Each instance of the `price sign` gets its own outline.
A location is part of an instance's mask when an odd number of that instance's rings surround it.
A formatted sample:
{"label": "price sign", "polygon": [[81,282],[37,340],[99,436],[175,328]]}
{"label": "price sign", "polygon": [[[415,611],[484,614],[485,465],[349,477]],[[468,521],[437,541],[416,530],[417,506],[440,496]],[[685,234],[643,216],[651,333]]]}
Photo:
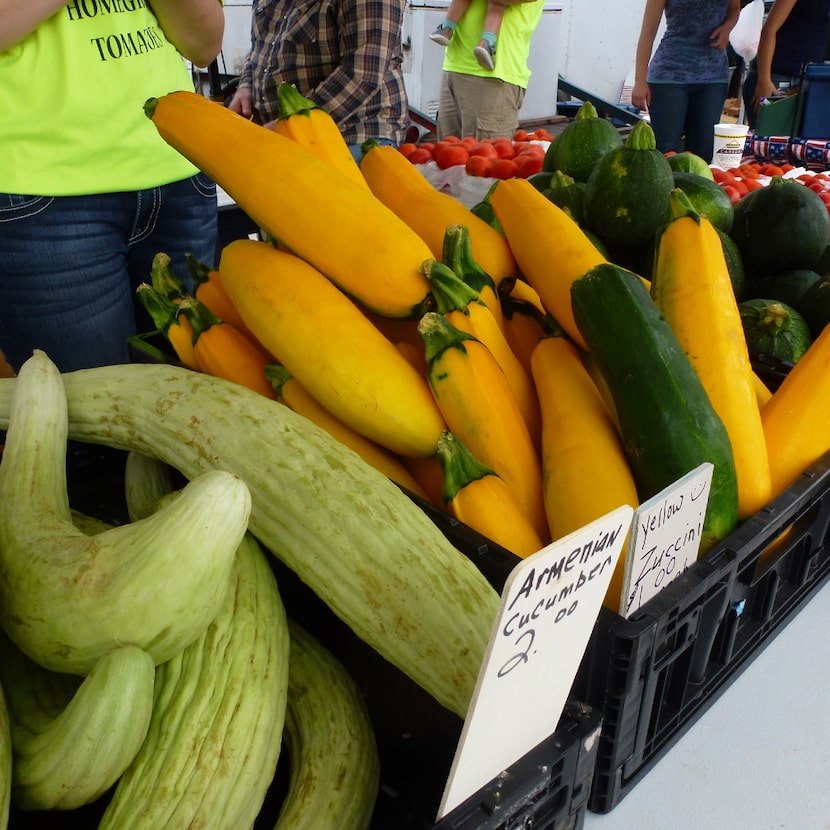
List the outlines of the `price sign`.
{"label": "price sign", "polygon": [[627,619],[646,602],[697,560],[714,466],[707,461],[640,506],[635,512],[631,537],[626,555],[620,612]]}
{"label": "price sign", "polygon": [[554,732],[564,709],[574,679],[631,524],[633,509],[625,505],[523,560],[512,571],[503,590],[500,607],[438,812],[439,820]]}

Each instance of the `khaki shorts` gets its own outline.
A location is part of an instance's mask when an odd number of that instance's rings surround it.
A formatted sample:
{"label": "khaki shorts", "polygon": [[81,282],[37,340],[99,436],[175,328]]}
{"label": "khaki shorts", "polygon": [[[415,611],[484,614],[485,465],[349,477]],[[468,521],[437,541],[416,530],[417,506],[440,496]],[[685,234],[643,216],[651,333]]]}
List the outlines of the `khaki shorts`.
{"label": "khaki shorts", "polygon": [[473,136],[478,139],[506,137],[511,138],[519,125],[519,111],[525,96],[526,89],[492,77],[482,77],[450,72],[443,72],[437,123],[439,139],[449,135],[461,137]]}

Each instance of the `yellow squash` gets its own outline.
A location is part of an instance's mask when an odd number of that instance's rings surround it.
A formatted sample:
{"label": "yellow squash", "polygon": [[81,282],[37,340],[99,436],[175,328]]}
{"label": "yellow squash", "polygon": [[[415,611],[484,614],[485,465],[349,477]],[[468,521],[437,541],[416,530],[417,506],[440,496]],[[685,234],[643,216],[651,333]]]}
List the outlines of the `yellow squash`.
{"label": "yellow squash", "polygon": [[458,437],[447,430],[439,441],[437,457],[443,472],[442,494],[446,508],[457,519],[518,556],[524,558],[542,549],[544,543],[515,497],[512,489],[490,468],[478,461]]}
{"label": "yellow squash", "polygon": [[438,310],[453,326],[477,339],[487,347],[504,373],[513,396],[518,404],[534,444],[538,447],[541,428],[538,398],[531,375],[514,352],[502,329],[488,307],[474,290],[461,280],[457,274],[445,265],[435,260],[429,260],[422,265],[432,287]]}
{"label": "yellow squash", "polygon": [[792,483],[830,448],[830,326],[826,326],[790,371],[762,410],[761,415],[770,463],[773,496],[777,496]]}
{"label": "yellow squash", "polygon": [[549,200],[526,179],[516,178],[498,182],[488,198],[503,229],[524,278],[538,294],[544,306],[579,346],[587,348],[584,340],[575,323],[571,305],[570,287],[575,280],[606,260],[570,215]]}
{"label": "yellow squash", "polygon": [[245,321],[260,342],[330,413],[364,436],[401,455],[429,456],[436,452],[437,441],[445,426],[428,384],[400,351],[373,326],[360,309],[318,270],[295,255],[281,251],[264,242],[246,239],[231,241],[222,251],[219,268],[226,290]]}
{"label": "yellow squash", "polygon": [[500,300],[503,310],[504,332],[509,345],[528,373],[532,373],[531,364],[531,356],[540,340],[547,335],[552,333],[557,328],[551,316],[544,314],[531,302],[508,295]]}
{"label": "yellow squash", "polygon": [[445,231],[449,225],[465,225],[469,230],[472,250],[478,263],[492,278],[497,288],[503,280],[518,277],[516,261],[508,243],[494,228],[474,214],[459,200],[438,190],[394,146],[372,145],[365,149],[360,168],[374,195],[418,233],[431,249],[433,258],[442,259]]}
{"label": "yellow squash", "polygon": [[265,367],[274,360],[272,355],[256,340],[243,333],[233,325],[217,318],[195,298],[183,300],[180,307],[186,310],[194,327],[194,352],[201,371],[242,385],[270,399],[276,399],[276,393],[266,377]]}
{"label": "yellow squash", "polygon": [[757,512],[770,501],[772,494],[770,468],[757,400],[754,376],[737,304],[719,236],[709,220],[697,214],[682,190],[676,189],[671,194],[673,217],[658,237],[651,283],[651,294],[658,308],[671,327],[694,368],[727,432],[732,446],[738,482],[739,518],[744,520]]}
{"label": "yellow squash", "polygon": [[256,224],[279,242],[319,270],[359,302],[381,314],[392,317],[418,317],[429,302],[428,284],[420,270],[421,262],[432,255],[428,246],[417,234],[367,190],[294,141],[255,124],[195,92],[179,91],[146,101],[145,110],[163,139],[220,185]]}
{"label": "yellow squash", "polygon": [[549,535],[544,505],[541,463],[532,438],[505,376],[491,352],[477,339],[451,325],[443,315],[436,312],[427,312],[418,325],[425,343],[430,385],[448,428],[466,445],[476,458],[505,480],[541,538],[546,539]]}
{"label": "yellow squash", "polygon": [[178,305],[161,294],[149,284],[143,283],[136,288],[136,295],[156,326],[169,343],[179,361],[184,367],[201,372],[201,367],[195,353],[193,338],[194,336],[193,328],[185,312],[180,309]]}
{"label": "yellow squash", "polygon": [[502,329],[503,327],[503,316],[500,297],[508,293],[515,283],[515,279],[503,279],[498,286],[488,272],[482,267],[473,254],[469,227],[465,225],[452,224],[447,226],[444,237],[443,251],[441,257],[442,262],[453,271],[471,288],[476,291],[481,301],[488,307]]}
{"label": "yellow squash", "polygon": [[[592,378],[584,366],[578,349],[563,337],[553,336],[541,340],[533,353],[532,367],[542,410],[542,457],[545,505],[552,539],[557,540],[622,505],[639,506],[636,484],[616,424]],[[625,566],[624,557],[620,557],[606,596],[606,602],[614,611],[618,610]]]}
{"label": "yellow squash", "polygon": [[189,254],[185,254],[194,284],[193,296],[208,308],[216,317],[234,326],[250,338],[254,338],[226,293],[217,269],[209,267]]}
{"label": "yellow squash", "polygon": [[374,467],[396,483],[425,498],[428,497],[415,478],[395,455],[351,429],[325,409],[284,366],[272,363],[265,369],[265,375],[280,400],[294,411],[326,431],[330,435],[354,451],[369,464]]}
{"label": "yellow squash", "polygon": [[274,125],[275,132],[299,144],[362,187],[369,188],[337,124],[328,112],[300,93],[295,86],[286,82],[280,82],[277,89],[279,116]]}

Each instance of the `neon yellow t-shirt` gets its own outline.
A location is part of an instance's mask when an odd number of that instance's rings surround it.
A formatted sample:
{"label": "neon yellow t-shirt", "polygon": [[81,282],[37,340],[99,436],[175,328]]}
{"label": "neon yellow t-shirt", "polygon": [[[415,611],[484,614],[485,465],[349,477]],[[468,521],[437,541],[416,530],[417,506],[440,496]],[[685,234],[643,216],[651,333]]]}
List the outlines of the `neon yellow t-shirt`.
{"label": "neon yellow t-shirt", "polygon": [[494,70],[488,70],[480,66],[472,52],[479,42],[483,31],[487,4],[485,0],[473,0],[457,25],[445,54],[442,68],[447,71],[485,77],[495,77],[526,89],[531,74],[527,64],[531,38],[540,21],[543,8],[543,0],[517,3],[505,9],[502,25],[498,36]]}
{"label": "neon yellow t-shirt", "polygon": [[19,43],[0,54],[0,142],[4,157],[0,166],[0,192],[46,196],[78,195],[146,189],[192,176],[196,169],[160,137],[157,130],[142,110],[145,100],[179,89],[194,89],[189,71],[175,47],[168,42],[153,13],[144,0],[74,0],[59,11]]}

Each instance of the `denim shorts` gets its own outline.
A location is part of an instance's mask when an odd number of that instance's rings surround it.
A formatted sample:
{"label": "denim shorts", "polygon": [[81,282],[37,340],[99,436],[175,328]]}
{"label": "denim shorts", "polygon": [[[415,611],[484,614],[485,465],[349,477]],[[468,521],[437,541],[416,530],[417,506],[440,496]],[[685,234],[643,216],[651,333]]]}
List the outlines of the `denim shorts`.
{"label": "denim shorts", "polygon": [[0,193],[0,348],[15,371],[36,349],[44,350],[61,371],[128,362],[131,357],[127,338],[151,326],[136,300],[135,291],[139,283],[150,282],[151,262],[158,251],[170,254],[176,273],[189,288],[192,284],[183,254],[188,252],[212,267],[217,257],[217,208],[215,184],[201,173],[191,178],[149,190],[95,195],[51,197]]}

